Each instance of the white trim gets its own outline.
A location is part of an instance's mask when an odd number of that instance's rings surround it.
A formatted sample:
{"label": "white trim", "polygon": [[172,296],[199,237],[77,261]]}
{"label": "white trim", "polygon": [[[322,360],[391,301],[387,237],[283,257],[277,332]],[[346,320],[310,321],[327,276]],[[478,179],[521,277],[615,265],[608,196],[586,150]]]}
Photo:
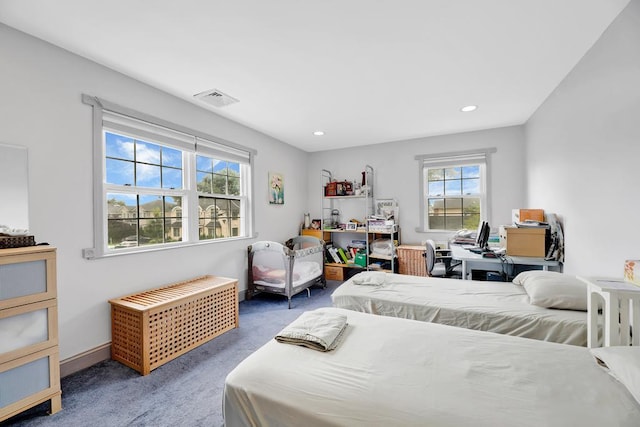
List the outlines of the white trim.
{"label": "white trim", "polygon": [[[90,259],[176,248],[180,247],[214,243],[253,238],[255,215],[253,203],[253,157],[258,154],[255,150],[217,138],[153,116],[130,109],[93,96],[82,94],[82,102],[93,107],[92,117],[93,157],[93,196],[94,248],[83,249],[83,257]],[[110,192],[128,193],[123,187],[106,184],[106,167],[103,134],[109,130],[179,149],[183,152],[183,188],[179,190],[155,188],[132,187],[130,192],[138,194],[149,193],[156,195],[181,196],[183,201],[183,241],[159,244],[155,246],[139,246],[126,249],[111,250],[107,248],[107,213],[106,194]],[[243,208],[240,214],[242,219],[238,237],[199,240],[198,225],[198,194],[196,186],[195,158],[199,142],[202,155],[241,163],[241,196],[231,197],[241,201]]]}
{"label": "white trim", "polygon": [[491,217],[491,206],[490,187],[491,179],[490,154],[497,152],[495,147],[483,149],[455,152],[436,153],[432,154],[416,155],[415,158],[418,162],[419,196],[420,218],[419,226],[414,230],[419,233],[452,232],[449,230],[429,229],[426,221],[427,197],[425,186],[426,180],[426,171],[430,168],[434,168],[477,164],[481,166],[482,187],[481,190],[481,216],[480,221],[488,221]]}

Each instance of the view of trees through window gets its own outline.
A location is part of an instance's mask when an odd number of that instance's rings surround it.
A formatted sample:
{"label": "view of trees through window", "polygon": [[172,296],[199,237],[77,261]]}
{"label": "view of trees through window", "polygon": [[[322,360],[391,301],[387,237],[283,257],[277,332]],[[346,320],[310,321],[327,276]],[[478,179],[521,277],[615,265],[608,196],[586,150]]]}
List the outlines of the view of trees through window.
{"label": "view of trees through window", "polygon": [[[119,249],[176,242],[187,240],[184,224],[187,220],[183,204],[189,199],[189,189],[184,188],[185,173],[194,173],[197,187],[193,193],[198,199],[198,234],[200,240],[206,240],[239,236],[241,230],[242,210],[241,164],[191,153],[107,131],[104,138],[105,144],[106,184],[109,190],[106,195],[107,215],[107,248]],[[195,155],[195,169],[190,172],[183,169],[185,155]]]}
{"label": "view of trees through window", "polygon": [[427,212],[428,228],[434,230],[456,230],[464,228],[469,229],[477,229],[481,216],[481,199],[482,179],[479,165],[469,165],[444,168],[429,168],[427,174]]}

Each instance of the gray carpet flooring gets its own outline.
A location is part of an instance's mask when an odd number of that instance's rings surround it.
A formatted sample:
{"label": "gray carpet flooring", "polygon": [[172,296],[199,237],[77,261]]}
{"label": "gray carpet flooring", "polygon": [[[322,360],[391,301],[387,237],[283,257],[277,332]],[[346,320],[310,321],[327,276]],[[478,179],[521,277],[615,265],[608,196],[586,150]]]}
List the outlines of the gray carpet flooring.
{"label": "gray carpet flooring", "polygon": [[0,426],[63,426],[67,427],[106,426],[223,426],[222,405],[224,381],[228,373],[240,362],[271,339],[283,328],[305,311],[331,305],[330,295],[341,282],[328,281],[326,289],[312,287],[310,299],[305,291],[295,296],[292,301],[292,308],[288,310],[286,298],[262,293],[250,301],[242,301],[239,306],[240,326],[156,369],[146,376],[142,376],[132,369],[112,360],[105,361],[63,378],[61,382],[63,410],[53,415],[47,415],[49,403],[44,403],[1,423]]}

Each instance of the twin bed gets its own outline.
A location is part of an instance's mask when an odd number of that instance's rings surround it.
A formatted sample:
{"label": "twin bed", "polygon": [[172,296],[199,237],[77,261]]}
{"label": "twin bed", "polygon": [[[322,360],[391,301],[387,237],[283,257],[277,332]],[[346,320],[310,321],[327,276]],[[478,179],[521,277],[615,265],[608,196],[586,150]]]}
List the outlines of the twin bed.
{"label": "twin bed", "polygon": [[[346,316],[347,326],[335,350],[324,352],[272,340],[242,362],[227,376],[224,393],[224,414],[226,426],[496,426],[570,426],[638,426],[640,418],[640,349],[636,347],[610,347],[592,350],[585,348],[459,328],[431,323],[369,314],[335,308],[319,309],[328,315],[339,314]],[[609,364],[609,369],[599,365],[596,355]]]}
{"label": "twin bed", "polygon": [[358,274],[340,286],[332,296],[334,307],[315,310],[329,317],[345,317],[346,325],[334,350],[324,352],[272,340],[242,362],[227,377],[224,395],[224,413],[226,426],[427,426],[485,426],[508,425],[536,426],[597,425],[640,426],[640,347],[586,348],[586,289],[576,282],[561,282],[569,276],[555,276],[533,272],[513,280],[519,283],[473,282],[396,275],[375,272]]}
{"label": "twin bed", "polygon": [[430,278],[379,272],[362,272],[343,283],[332,295],[333,306],[368,313],[438,323],[465,328],[581,346],[587,346],[587,291],[586,284],[571,276],[553,272],[532,271],[520,274],[513,282],[465,281],[431,277]]}

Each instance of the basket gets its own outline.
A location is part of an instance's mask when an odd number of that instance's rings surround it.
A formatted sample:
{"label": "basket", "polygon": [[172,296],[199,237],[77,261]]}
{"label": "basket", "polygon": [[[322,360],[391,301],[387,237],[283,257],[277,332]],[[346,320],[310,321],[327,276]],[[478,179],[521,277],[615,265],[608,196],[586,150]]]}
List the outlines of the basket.
{"label": "basket", "polygon": [[425,246],[411,245],[401,245],[397,247],[397,251],[399,267],[399,274],[403,274],[419,276],[427,276],[426,265],[424,254],[425,250]]}
{"label": "basket", "polygon": [[35,242],[34,236],[30,235],[24,236],[6,236],[0,235],[0,249],[17,248],[21,247],[34,246]]}

